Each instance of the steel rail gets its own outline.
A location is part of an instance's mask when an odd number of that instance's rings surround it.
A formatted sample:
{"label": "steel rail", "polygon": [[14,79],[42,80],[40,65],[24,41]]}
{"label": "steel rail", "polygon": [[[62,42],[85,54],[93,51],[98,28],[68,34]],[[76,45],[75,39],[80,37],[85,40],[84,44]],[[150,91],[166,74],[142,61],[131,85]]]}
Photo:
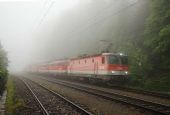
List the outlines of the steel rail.
{"label": "steel rail", "polygon": [[[111,93],[100,90],[94,88],[84,87],[86,86],[77,85],[70,83],[62,81],[53,80],[53,81],[48,79],[40,78],[60,85],[61,85],[74,89],[84,92],[86,92],[86,93],[98,96],[111,101],[115,101],[125,103],[129,105],[136,106],[134,107],[142,108],[146,110],[151,111],[158,114],[165,115],[170,115],[170,106],[168,105],[166,105],[162,104],[149,101],[147,101],[140,99],[136,98],[123,95],[122,95],[115,93]],[[94,91],[89,91],[92,90]],[[114,96],[116,97],[113,97]]]}
{"label": "steel rail", "polygon": [[27,83],[22,79],[21,79],[29,90],[33,96],[34,98],[38,103],[41,109],[42,110],[44,115],[49,115],[48,111],[47,111],[41,102],[33,91]]}
{"label": "steel rail", "polygon": [[[129,87],[124,87],[116,85],[113,85],[109,83],[107,84],[108,83],[100,85],[98,84],[94,84],[94,85],[105,88],[112,88],[124,91],[128,91],[129,92],[141,94],[145,95],[152,96],[159,98],[170,99],[170,94],[168,93],[157,92],[151,91],[140,89],[133,88]],[[85,83],[86,85],[90,85],[91,84]],[[47,78],[45,75],[44,78]],[[79,81],[78,83],[80,83]],[[106,86],[103,86],[104,85]]]}
{"label": "steel rail", "polygon": [[80,112],[84,115],[94,115],[83,108],[71,101],[66,98],[58,93],[53,91],[42,85],[36,82],[31,80],[32,79],[25,78],[27,79],[34,83],[38,85],[52,94],[60,98],[71,105],[73,107],[74,107]]}
{"label": "steel rail", "polygon": [[139,89],[132,88],[126,87],[124,87],[111,85],[110,84],[111,88],[119,89],[117,90],[122,90],[130,92],[134,92],[135,93],[147,95],[156,97],[161,98],[170,99],[170,94],[166,93],[163,93],[150,91]]}

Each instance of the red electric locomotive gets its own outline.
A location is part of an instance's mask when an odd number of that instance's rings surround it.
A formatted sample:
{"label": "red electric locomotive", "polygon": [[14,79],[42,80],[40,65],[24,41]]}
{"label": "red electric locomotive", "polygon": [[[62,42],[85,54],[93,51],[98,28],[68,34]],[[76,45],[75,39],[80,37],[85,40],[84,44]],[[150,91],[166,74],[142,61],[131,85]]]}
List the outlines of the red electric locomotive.
{"label": "red electric locomotive", "polygon": [[87,56],[83,57],[75,58],[68,60],[63,60],[55,61],[38,66],[38,70],[36,67],[38,73],[43,73],[56,75],[58,74],[63,75],[68,77],[72,77],[74,76],[84,78],[92,79],[109,80],[118,80],[127,79],[128,77],[128,58],[126,55],[115,53],[104,53],[100,54],[91,56]]}
{"label": "red electric locomotive", "polygon": [[104,53],[102,54],[91,56],[84,57],[72,59],[71,60],[68,66],[68,74],[76,75],[80,76],[93,78],[106,80],[117,79],[126,79],[128,75],[128,59],[126,55],[114,53]]}

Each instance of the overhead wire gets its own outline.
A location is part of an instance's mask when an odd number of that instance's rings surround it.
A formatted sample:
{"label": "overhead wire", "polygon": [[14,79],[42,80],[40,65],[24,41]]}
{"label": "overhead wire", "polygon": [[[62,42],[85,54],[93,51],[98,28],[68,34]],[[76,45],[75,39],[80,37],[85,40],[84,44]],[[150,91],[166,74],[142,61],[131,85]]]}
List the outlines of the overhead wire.
{"label": "overhead wire", "polygon": [[45,18],[48,14],[53,5],[54,5],[55,1],[52,1],[51,3],[44,14],[40,21],[39,25],[41,25],[41,24]]}
{"label": "overhead wire", "polygon": [[[49,8],[48,6],[44,12],[42,10],[42,14],[38,20],[38,23],[34,25],[36,26],[33,27],[33,34],[35,34],[42,23],[44,19],[47,15],[50,9],[50,7],[52,7],[50,3]],[[44,0],[43,7],[44,10],[47,5],[51,0]]]}
{"label": "overhead wire", "polygon": [[138,3],[138,0],[137,0],[133,3],[132,3],[126,7],[121,9],[120,9],[112,14],[103,18],[96,21],[91,24],[86,26],[86,27],[79,29],[77,30],[79,31],[75,31],[75,30],[71,32],[69,33],[71,34],[67,34],[70,36],[76,33],[79,33],[83,31],[83,32],[87,30],[91,27],[96,25],[106,20],[111,17],[115,16],[128,9],[132,7]]}
{"label": "overhead wire", "polygon": [[[76,30],[72,30],[74,31],[68,32],[70,33],[66,35],[71,36],[77,33],[81,33],[80,32],[88,30],[89,28],[98,24],[106,20],[111,17],[115,16],[126,10],[130,8],[136,4],[138,4],[136,3],[140,0],[136,0],[136,1],[132,3],[124,8],[120,9],[112,14],[111,14],[108,16],[102,18],[88,25],[83,28],[78,29],[78,31]],[[40,27],[40,26],[48,14],[53,5],[54,5],[55,1],[54,0],[50,0],[52,1],[47,9],[40,20],[40,21],[36,29],[39,27]],[[89,23],[93,21],[94,20],[91,21],[92,18],[95,18],[99,16],[97,15],[94,16],[88,19],[89,20],[91,20],[86,22]],[[106,10],[111,8],[111,5],[110,5],[104,9],[106,9]],[[47,2],[46,3],[47,5]]]}

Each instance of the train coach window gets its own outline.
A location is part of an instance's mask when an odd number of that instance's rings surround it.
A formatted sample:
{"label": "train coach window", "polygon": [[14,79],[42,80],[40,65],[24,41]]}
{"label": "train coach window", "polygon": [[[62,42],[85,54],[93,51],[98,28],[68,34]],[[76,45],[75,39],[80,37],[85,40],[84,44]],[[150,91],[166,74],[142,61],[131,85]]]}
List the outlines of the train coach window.
{"label": "train coach window", "polygon": [[106,63],[105,62],[105,57],[102,57],[102,64]]}
{"label": "train coach window", "polygon": [[92,62],[94,62],[94,59],[92,59]]}

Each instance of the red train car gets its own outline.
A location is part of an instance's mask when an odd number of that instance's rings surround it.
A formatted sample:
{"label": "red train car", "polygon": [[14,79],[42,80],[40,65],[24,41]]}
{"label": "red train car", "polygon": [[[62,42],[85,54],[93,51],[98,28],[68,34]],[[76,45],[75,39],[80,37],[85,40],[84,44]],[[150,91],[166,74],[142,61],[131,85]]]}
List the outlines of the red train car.
{"label": "red train car", "polygon": [[48,64],[48,73],[55,74],[67,74],[67,67],[69,63],[69,60],[57,60],[59,61],[55,61]]}

